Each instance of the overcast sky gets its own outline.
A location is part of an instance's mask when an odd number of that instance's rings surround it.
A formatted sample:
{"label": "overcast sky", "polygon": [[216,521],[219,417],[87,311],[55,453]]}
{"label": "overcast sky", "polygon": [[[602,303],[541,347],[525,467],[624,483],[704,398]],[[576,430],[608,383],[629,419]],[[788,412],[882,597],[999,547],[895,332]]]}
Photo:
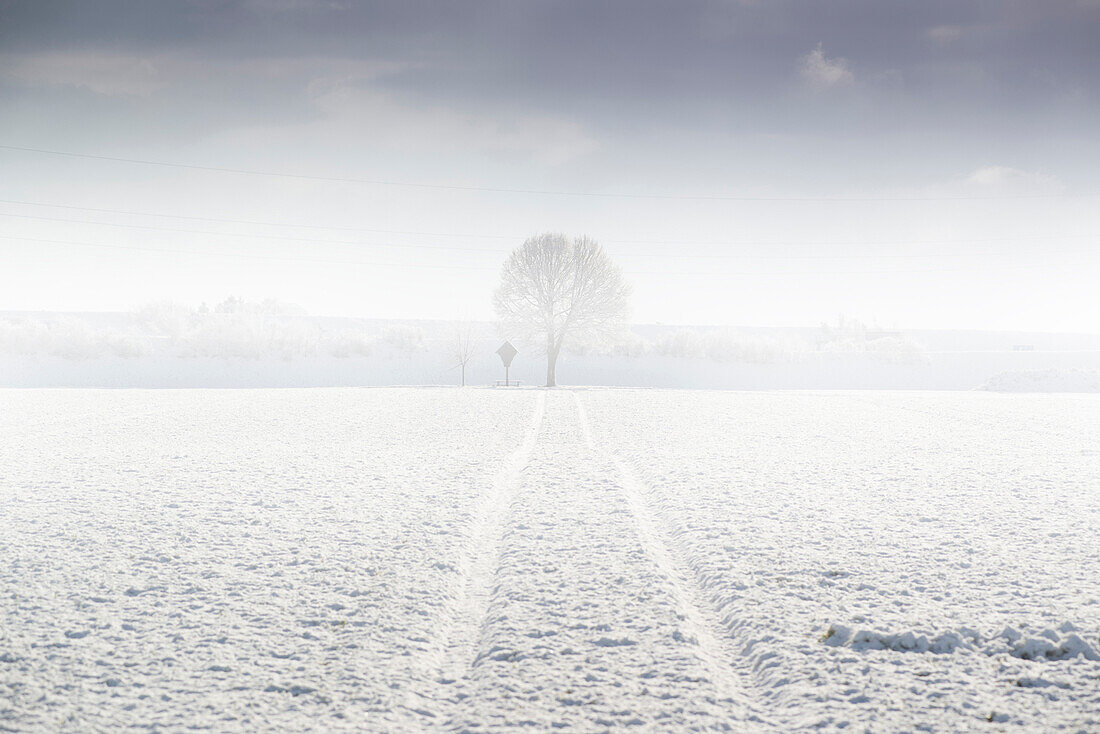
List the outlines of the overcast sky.
{"label": "overcast sky", "polygon": [[[389,317],[491,317],[490,297],[505,253],[529,234],[550,230],[594,236],[614,255],[635,286],[634,317],[638,322],[809,325],[844,314],[889,326],[1100,331],[1096,289],[1100,272],[1100,0],[865,2],[377,2],[294,0],[179,2],[0,2],[0,147],[0,167],[0,309],[118,310],[164,299],[195,305],[227,297],[280,298],[319,314]],[[188,168],[103,159],[107,157],[206,167]],[[209,168],[292,174],[256,175]]]}

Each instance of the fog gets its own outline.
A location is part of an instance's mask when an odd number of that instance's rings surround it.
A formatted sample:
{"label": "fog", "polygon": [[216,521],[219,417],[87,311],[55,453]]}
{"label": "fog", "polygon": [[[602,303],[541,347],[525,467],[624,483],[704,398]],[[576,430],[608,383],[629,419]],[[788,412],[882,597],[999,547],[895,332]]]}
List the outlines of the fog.
{"label": "fog", "polygon": [[1100,205],[1100,3],[1095,0],[761,0],[441,2],[437,0],[0,0],[0,732],[699,732],[1100,732]]}
{"label": "fog", "polygon": [[1096,6],[1085,2],[1021,3],[842,4],[826,10],[813,3],[683,3],[674,10],[649,4],[468,5],[461,9],[415,4],[394,8],[322,2],[246,2],[163,6],[6,3],[0,40],[0,164],[2,168],[0,310],[129,311],[162,299],[194,307],[229,297],[292,302],[319,316],[494,319],[490,298],[505,256],[528,236],[549,231],[594,237],[616,259],[633,285],[634,322],[744,326],[814,326],[844,314],[892,328],[958,328],[1097,333],[1091,287],[1098,275],[1097,153]]}

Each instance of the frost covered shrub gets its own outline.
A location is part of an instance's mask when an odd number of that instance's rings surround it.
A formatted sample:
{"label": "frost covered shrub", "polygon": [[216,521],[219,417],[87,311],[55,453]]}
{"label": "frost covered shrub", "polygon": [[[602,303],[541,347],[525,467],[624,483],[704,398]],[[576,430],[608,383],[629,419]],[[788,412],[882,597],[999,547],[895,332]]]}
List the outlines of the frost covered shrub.
{"label": "frost covered shrub", "polygon": [[653,345],[653,352],[665,356],[685,358],[691,358],[703,356],[705,352],[702,339],[697,331],[688,329],[678,329],[672,332],[660,335]]}
{"label": "frost covered shrub", "polygon": [[637,358],[644,356],[648,350],[648,344],[642,337],[632,332],[628,332],[612,344],[609,351],[611,356]]}
{"label": "frost covered shrub", "polygon": [[584,337],[583,335],[575,335],[565,342],[564,350],[570,355],[581,356],[591,355],[605,357],[613,356],[624,357],[638,357],[643,356],[649,351],[649,344],[640,336],[629,330],[624,328],[613,334]]}
{"label": "frost covered shrub", "polygon": [[100,342],[104,351],[101,353],[113,356],[127,358],[136,358],[144,355],[145,351],[141,340],[126,334],[114,334],[108,333],[103,336]]}
{"label": "frost covered shrub", "polygon": [[46,326],[43,322],[21,319],[4,319],[0,324],[0,353],[12,355],[27,355],[41,353],[48,351],[42,347],[49,341],[45,338]]}
{"label": "frost covered shrub", "polygon": [[344,358],[368,356],[372,354],[374,342],[371,338],[360,332],[352,330],[342,330],[326,337],[327,350],[333,357]]}
{"label": "frost covered shrub", "polygon": [[770,363],[794,361],[807,350],[806,345],[797,340],[774,337],[746,335],[728,331],[711,331],[703,334],[703,344],[704,354],[708,359],[721,362],[731,362]]}
{"label": "frost covered shrub", "polygon": [[33,318],[19,319],[6,319],[0,323],[0,352],[15,355],[45,355],[70,359],[89,359],[104,356],[133,357],[140,356],[143,352],[140,342],[128,334],[109,331],[75,318],[66,316],[47,320]]}
{"label": "frost covered shrub", "polygon": [[44,336],[46,341],[44,350],[48,355],[76,359],[84,359],[100,356],[106,351],[104,347],[108,341],[107,337],[88,325],[70,317],[63,317],[48,323]]}
{"label": "frost covered shrub", "polygon": [[922,364],[930,361],[923,345],[900,333],[886,332],[876,327],[869,327],[861,321],[853,319],[846,319],[842,316],[835,327],[822,323],[818,351],[829,353],[865,353],[878,361],[901,365],[908,364]]}
{"label": "frost covered shrub", "polygon": [[257,303],[250,303],[232,296],[216,305],[212,312],[204,306],[196,311],[174,303],[164,302],[149,304],[134,313],[135,324],[145,335],[166,339],[179,356],[190,357],[243,358],[256,359],[273,357],[288,360],[317,353],[321,339],[321,328],[301,317],[306,313],[301,307],[270,299]]}
{"label": "frost covered shrub", "polygon": [[871,339],[849,338],[835,339],[819,344],[819,350],[828,353],[842,353],[846,354],[859,353],[867,354],[876,360],[893,364],[920,364],[927,363],[929,359],[923,346],[905,336],[885,336]]}
{"label": "frost covered shrub", "polygon": [[200,357],[224,357],[258,359],[264,357],[274,357],[286,360],[315,354],[320,340],[320,328],[302,319],[289,319],[239,311],[223,312],[204,314],[197,319],[196,327],[190,331],[182,341],[183,356]]}
{"label": "frost covered shrub", "polygon": [[214,311],[218,313],[229,314],[247,314],[286,317],[299,317],[307,315],[306,310],[301,306],[269,298],[257,303],[253,303],[231,296],[215,306]]}
{"label": "frost covered shrub", "polygon": [[885,361],[894,364],[924,364],[930,361],[924,347],[911,339],[904,337],[884,337],[867,341],[867,350],[881,361]]}
{"label": "frost covered shrub", "polygon": [[188,333],[181,342],[180,356],[195,357],[233,357],[258,358],[263,352],[263,337],[258,319],[242,315],[220,312],[206,315],[197,321],[195,328]]}
{"label": "frost covered shrub", "polygon": [[385,327],[382,331],[381,338],[383,343],[398,351],[412,352],[423,350],[423,330],[417,326],[399,324]]}
{"label": "frost covered shrub", "polygon": [[[250,302],[231,296],[214,306],[212,311],[204,305],[196,311],[171,303],[150,304],[135,313],[135,320],[142,330],[152,335],[168,339],[176,354],[183,357],[202,358],[280,359],[286,361],[325,353],[338,357],[371,355],[374,341],[360,332],[350,329],[328,332],[318,323],[307,318],[305,310],[299,306],[272,299],[256,302]],[[396,341],[411,338],[404,335]]]}
{"label": "frost covered shrub", "polygon": [[[327,333],[319,323],[299,315],[304,312],[299,307],[271,300],[254,304],[231,298],[217,305],[213,312],[205,307],[195,310],[170,302],[151,303],[130,314],[130,319],[104,319],[89,315],[24,315],[0,318],[0,354],[53,356],[69,359],[89,359],[103,357],[137,357],[149,354],[195,358],[293,359],[327,353],[336,356],[360,356],[371,354],[374,341],[363,333],[350,329]],[[414,336],[405,335],[396,341],[420,342],[419,329]]]}
{"label": "frost covered shrub", "polygon": [[160,336],[166,336],[174,340],[183,336],[192,326],[194,315],[190,310],[183,306],[169,302],[156,302],[142,307],[134,314],[137,325],[145,332]]}
{"label": "frost covered shrub", "polygon": [[672,332],[660,335],[652,345],[653,352],[660,355],[682,358],[701,358],[718,362],[736,362],[769,363],[796,361],[807,351],[807,346],[799,340],[779,337],[748,335],[729,330],[710,330],[678,329]]}
{"label": "frost covered shrub", "polygon": [[316,354],[321,337],[321,330],[317,325],[300,318],[293,318],[289,319],[268,317],[262,319],[265,331],[268,337],[268,352],[285,360],[300,356],[310,356]]}

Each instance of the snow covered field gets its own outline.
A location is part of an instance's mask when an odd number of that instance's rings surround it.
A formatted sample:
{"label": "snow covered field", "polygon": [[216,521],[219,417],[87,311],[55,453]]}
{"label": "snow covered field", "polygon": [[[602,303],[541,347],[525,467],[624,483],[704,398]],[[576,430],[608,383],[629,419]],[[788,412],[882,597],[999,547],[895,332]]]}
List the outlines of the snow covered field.
{"label": "snow covered field", "polygon": [[0,390],[0,731],[113,731],[127,729],[474,731],[520,728],[785,731],[815,728],[884,731],[1100,731],[1100,396],[966,393],[423,389],[208,390]]}

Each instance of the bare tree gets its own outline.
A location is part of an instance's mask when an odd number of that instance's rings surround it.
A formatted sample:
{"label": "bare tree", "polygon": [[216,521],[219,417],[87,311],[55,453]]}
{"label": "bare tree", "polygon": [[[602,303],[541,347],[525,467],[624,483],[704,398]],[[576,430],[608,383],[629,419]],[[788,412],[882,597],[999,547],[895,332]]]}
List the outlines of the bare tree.
{"label": "bare tree", "polygon": [[477,346],[477,340],[474,334],[473,323],[466,321],[456,323],[454,347],[457,364],[461,369],[461,385],[465,387],[465,373],[467,364],[472,358]]}
{"label": "bare tree", "polygon": [[495,308],[506,328],[514,334],[545,340],[547,359],[547,386],[556,386],[555,366],[565,338],[591,340],[606,339],[620,331],[626,318],[629,287],[623,280],[621,271],[607,256],[597,242],[586,237],[570,239],[564,235],[548,233],[529,238],[522,246],[513,251],[503,267],[500,285],[494,295]]}

